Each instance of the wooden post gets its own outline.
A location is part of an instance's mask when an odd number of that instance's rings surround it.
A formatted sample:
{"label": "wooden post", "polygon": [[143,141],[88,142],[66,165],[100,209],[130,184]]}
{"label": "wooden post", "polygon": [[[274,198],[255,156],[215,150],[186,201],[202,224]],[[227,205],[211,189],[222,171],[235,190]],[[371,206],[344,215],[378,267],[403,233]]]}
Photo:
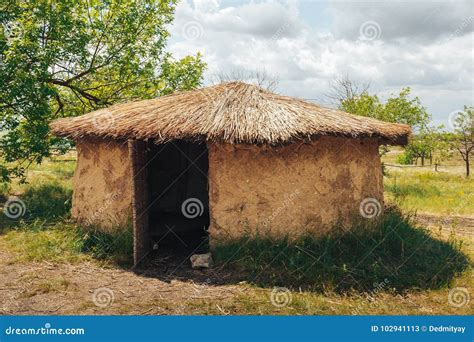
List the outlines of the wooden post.
{"label": "wooden post", "polygon": [[134,268],[146,257],[150,250],[149,221],[148,209],[149,199],[147,157],[147,142],[138,140],[128,140],[128,147],[131,163],[132,187],[132,214],[133,224],[134,246]]}

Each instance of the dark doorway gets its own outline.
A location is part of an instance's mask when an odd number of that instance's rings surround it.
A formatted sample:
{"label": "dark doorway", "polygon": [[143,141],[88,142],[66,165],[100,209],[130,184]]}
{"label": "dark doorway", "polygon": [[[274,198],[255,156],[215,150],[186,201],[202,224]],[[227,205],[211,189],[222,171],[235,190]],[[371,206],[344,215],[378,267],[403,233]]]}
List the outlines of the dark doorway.
{"label": "dark doorway", "polygon": [[209,208],[208,189],[208,151],[205,143],[194,143],[178,140],[163,144],[149,144],[149,158],[148,173],[150,190],[149,227],[154,249],[161,250],[165,249],[171,252],[193,252],[198,253],[207,251],[208,247]]}

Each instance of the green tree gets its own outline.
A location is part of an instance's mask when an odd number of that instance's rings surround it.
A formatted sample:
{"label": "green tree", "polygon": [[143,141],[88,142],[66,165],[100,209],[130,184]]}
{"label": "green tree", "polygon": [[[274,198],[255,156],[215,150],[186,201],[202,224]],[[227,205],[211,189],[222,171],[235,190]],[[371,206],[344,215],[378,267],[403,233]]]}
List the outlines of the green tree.
{"label": "green tree", "polygon": [[470,161],[471,155],[474,150],[474,107],[465,106],[463,111],[458,112],[454,119],[454,133],[450,135],[449,141],[453,149],[454,149],[460,154],[462,158],[465,163],[466,171],[466,176],[469,177],[470,173]]}
{"label": "green tree", "polygon": [[[414,131],[425,131],[431,118],[425,107],[422,106],[419,98],[410,96],[411,89],[408,87],[404,88],[397,94],[392,94],[385,103],[381,101],[377,95],[372,95],[368,93],[369,84],[361,85],[354,84],[348,77],[336,81],[327,97],[337,103],[339,109],[346,112],[358,115],[370,117],[380,120],[389,122],[406,124],[412,127]],[[431,154],[425,150],[426,146],[419,139],[415,138],[410,146],[411,150],[407,150],[401,161],[404,163],[409,163],[421,156],[422,165],[424,162],[426,153]],[[388,152],[388,146],[381,146],[379,150],[381,156]],[[382,165],[384,171],[384,165]]]}
{"label": "green tree", "polygon": [[410,98],[411,89],[407,87],[402,89],[399,94],[390,96],[385,103],[381,102],[377,95],[371,95],[366,91],[351,97],[341,99],[339,106],[341,110],[358,115],[372,117],[384,121],[407,124],[416,130],[421,130],[427,127],[430,120],[430,116],[426,110],[422,105],[418,97]]}
{"label": "green tree", "polygon": [[369,117],[380,119],[381,116],[383,116],[384,105],[380,101],[377,95],[371,95],[367,92],[363,92],[355,97],[348,98],[341,101],[339,108],[346,112]]}
{"label": "green tree", "polygon": [[436,172],[438,166],[442,161],[449,157],[449,146],[443,138],[442,126],[438,127],[427,127],[423,129],[411,138],[407,146],[406,146],[404,155],[399,160],[406,164],[417,164],[419,159],[421,161],[421,165],[424,166],[427,159],[429,161],[431,166],[434,160]]}
{"label": "green tree", "polygon": [[156,97],[178,90],[195,88],[200,84],[205,66],[199,54],[176,60],[164,49],[169,34],[165,27],[172,22],[176,0],[126,0],[122,1],[76,0],[10,0],[0,2],[0,128],[2,132],[0,138],[2,163],[0,169],[2,178],[7,181],[12,176],[23,177],[25,169],[33,162],[39,163],[51,153],[51,145],[63,151],[68,147],[64,140],[53,137],[49,133],[48,122],[58,117],[79,115],[117,102]]}

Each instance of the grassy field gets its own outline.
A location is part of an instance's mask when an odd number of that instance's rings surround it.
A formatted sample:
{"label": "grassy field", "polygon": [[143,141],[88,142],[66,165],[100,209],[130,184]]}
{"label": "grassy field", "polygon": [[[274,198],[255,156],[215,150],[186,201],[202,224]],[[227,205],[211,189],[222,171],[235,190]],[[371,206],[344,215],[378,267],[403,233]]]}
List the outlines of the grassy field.
{"label": "grassy field", "polygon": [[[311,314],[473,314],[472,306],[466,301],[473,288],[472,263],[474,256],[473,240],[468,236],[456,235],[420,227],[410,214],[414,211],[445,215],[470,215],[474,213],[472,201],[473,183],[458,173],[441,172],[437,173],[420,168],[405,168],[389,167],[385,181],[388,202],[396,203],[405,211],[389,210],[379,221],[361,225],[353,232],[317,239],[308,236],[291,243],[284,239],[277,241],[262,237],[250,239],[246,237],[232,245],[220,246],[214,252],[216,264],[211,270],[195,271],[186,266],[161,272],[161,260],[151,265],[157,270],[130,270],[132,235],[128,226],[121,235],[113,236],[77,227],[69,218],[72,173],[75,165],[73,155],[44,163],[30,171],[29,184],[2,186],[3,199],[12,194],[20,196],[28,210],[22,220],[11,220],[2,215],[0,219],[0,290],[0,313],[13,314]],[[95,306],[91,295],[101,286],[110,289],[114,295],[112,303],[106,307]]]}
{"label": "grassy field", "polygon": [[388,155],[384,156],[383,161],[389,165],[395,165],[397,166],[386,166],[386,175],[384,179],[385,194],[386,200],[390,203],[394,203],[406,211],[414,211],[422,213],[428,213],[436,215],[455,215],[474,216],[474,177],[466,178],[464,174],[465,170],[461,160],[457,158],[449,159],[444,165],[440,165],[438,173],[434,170],[434,166],[427,165],[423,167],[419,166],[410,166],[396,165],[397,156],[402,153],[400,149],[393,149]]}

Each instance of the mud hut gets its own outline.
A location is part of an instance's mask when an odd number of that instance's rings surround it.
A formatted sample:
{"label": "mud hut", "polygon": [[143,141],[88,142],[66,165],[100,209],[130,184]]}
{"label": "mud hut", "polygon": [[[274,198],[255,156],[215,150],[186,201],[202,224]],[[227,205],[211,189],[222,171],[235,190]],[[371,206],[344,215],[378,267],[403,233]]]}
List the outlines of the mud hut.
{"label": "mud hut", "polygon": [[381,144],[406,144],[410,129],[405,125],[388,123],[327,108],[295,98],[275,94],[255,86],[239,82],[231,82],[197,90],[182,92],[150,100],[119,104],[78,117],[58,119],[50,125],[54,134],[72,139],[76,142],[78,159],[75,173],[72,215],[80,223],[106,230],[119,229],[131,220],[134,232],[134,258],[137,264],[154,245],[172,240],[177,244],[192,240],[198,246],[202,237],[208,234],[212,245],[257,232],[294,237],[302,233],[325,234],[337,224],[350,224],[350,218],[357,214],[364,199],[383,204],[383,188],[379,148]]}

